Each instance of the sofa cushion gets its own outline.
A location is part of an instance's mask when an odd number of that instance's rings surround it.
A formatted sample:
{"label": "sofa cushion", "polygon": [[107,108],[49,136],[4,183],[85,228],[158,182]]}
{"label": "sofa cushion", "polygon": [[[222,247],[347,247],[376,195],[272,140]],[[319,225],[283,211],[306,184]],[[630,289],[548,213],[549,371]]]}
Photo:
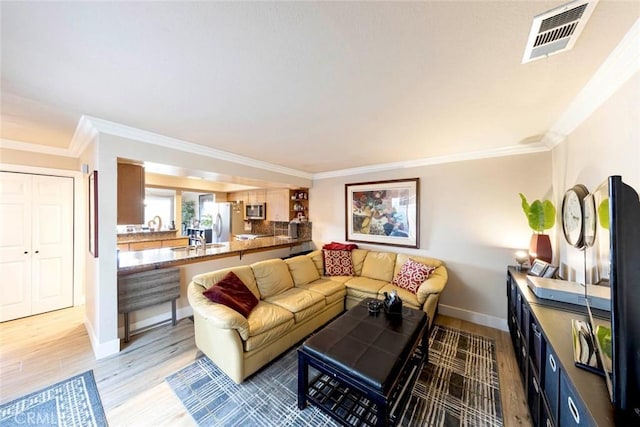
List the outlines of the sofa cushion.
{"label": "sofa cushion", "polygon": [[351,251],[333,250],[323,250],[324,258],[324,274],[328,276],[352,276],[354,272],[351,254]]}
{"label": "sofa cushion", "polygon": [[315,250],[303,256],[306,256],[312,260],[320,276],[324,275],[324,270],[323,251],[321,250]]}
{"label": "sofa cushion", "polygon": [[261,300],[258,304],[247,318],[249,325],[249,337],[257,336],[278,326],[290,324],[289,326],[293,326],[293,314],[289,311],[279,306]]}
{"label": "sofa cushion", "polygon": [[288,267],[294,283],[294,286],[304,285],[320,278],[320,276],[312,259],[306,256],[297,256],[285,260]]}
{"label": "sofa cushion", "polygon": [[379,252],[369,251],[364,260],[361,276],[379,280],[386,282],[391,282],[394,274],[394,270],[396,262],[396,254],[388,252]]}
{"label": "sofa cushion", "polygon": [[352,261],[354,266],[354,273],[357,277],[362,275],[362,270],[364,261],[369,251],[362,249],[354,249],[351,253],[352,257]]}
{"label": "sofa cushion", "polygon": [[283,259],[271,259],[250,264],[254,274],[257,286],[263,299],[285,291],[293,287],[293,281],[287,265]]}
{"label": "sofa cushion", "polygon": [[347,288],[347,294],[360,298],[377,298],[380,289],[384,286],[388,284],[388,282],[366,277],[354,277],[346,282],[344,283]]}
{"label": "sofa cushion", "polygon": [[205,291],[203,295],[207,297],[211,301],[222,304],[236,311],[246,317],[248,316],[254,307],[258,304],[258,300],[255,296],[238,277],[233,271],[229,271],[224,278]]}
{"label": "sofa cushion", "polygon": [[253,271],[250,266],[244,266],[232,267],[197,275],[192,278],[192,281],[197,285],[204,289],[208,289],[216,283],[223,279],[228,272],[233,271],[234,273],[257,298],[260,299],[260,293],[257,287]]}
{"label": "sofa cushion", "polygon": [[293,288],[279,294],[266,298],[265,301],[283,308],[293,313],[296,323],[301,321],[322,310],[325,306],[325,299],[322,294],[299,288]]}
{"label": "sofa cushion", "polygon": [[402,266],[399,272],[393,278],[392,284],[396,285],[413,293],[416,294],[419,286],[424,282],[435,269],[435,267],[426,265],[415,261],[412,259],[408,259]]}
{"label": "sofa cushion", "polygon": [[321,278],[319,279],[307,284],[298,286],[301,288],[321,294],[325,299],[326,304],[329,305],[338,300],[343,299],[346,294],[346,288],[343,282],[325,278]]}
{"label": "sofa cushion", "polygon": [[293,317],[286,322],[273,327],[262,332],[249,337],[243,344],[244,351],[247,352],[258,349],[280,338],[285,335],[296,325]]}

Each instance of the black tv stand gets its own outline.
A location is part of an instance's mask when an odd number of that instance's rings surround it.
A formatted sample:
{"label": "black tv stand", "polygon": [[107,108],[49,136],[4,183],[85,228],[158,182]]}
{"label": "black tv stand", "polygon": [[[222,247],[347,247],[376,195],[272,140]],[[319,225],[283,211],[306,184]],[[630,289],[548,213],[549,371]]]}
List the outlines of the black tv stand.
{"label": "black tv stand", "polygon": [[[572,319],[589,322],[586,307],[574,304],[538,298],[527,285],[526,272],[517,271],[517,267],[509,267],[507,277],[508,323],[518,365],[523,381],[526,397],[534,426],[615,426],[615,413],[604,378],[594,373],[575,367],[574,358]],[[592,309],[594,316],[606,317],[606,312]]]}

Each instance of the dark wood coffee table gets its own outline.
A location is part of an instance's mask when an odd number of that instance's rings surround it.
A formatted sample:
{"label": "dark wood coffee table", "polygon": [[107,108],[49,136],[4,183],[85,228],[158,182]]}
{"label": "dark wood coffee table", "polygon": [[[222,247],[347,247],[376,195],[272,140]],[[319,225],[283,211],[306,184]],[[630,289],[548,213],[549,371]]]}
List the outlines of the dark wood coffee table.
{"label": "dark wood coffee table", "polygon": [[316,334],[305,341],[298,350],[298,408],[304,409],[308,401],[317,406],[343,425],[383,426],[395,424],[411,393],[411,389],[427,358],[427,315],[419,310],[404,307],[401,315],[387,315],[382,311],[376,315],[370,315],[366,303],[371,300],[365,300],[332,322]]}

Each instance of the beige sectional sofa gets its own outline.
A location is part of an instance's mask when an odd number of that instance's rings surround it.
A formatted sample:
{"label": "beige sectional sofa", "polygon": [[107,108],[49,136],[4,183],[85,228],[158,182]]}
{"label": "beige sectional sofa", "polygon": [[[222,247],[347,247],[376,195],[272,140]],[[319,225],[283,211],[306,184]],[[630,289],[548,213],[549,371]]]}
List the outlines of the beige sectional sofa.
{"label": "beige sectional sofa", "polygon": [[[447,272],[442,262],[436,259],[401,254],[354,249],[352,255],[354,276],[324,276],[324,262],[321,250],[287,259],[272,259],[248,265],[224,269],[194,276],[188,287],[188,298],[194,313],[196,346],[236,383],[240,383],[250,375],[344,311],[366,298],[384,299],[384,293],[395,289],[406,306],[424,310],[429,316],[430,325],[435,314],[439,296],[446,284]],[[224,305],[212,302],[203,293],[223,278],[229,271],[233,271],[260,301],[246,318],[236,311]],[[415,294],[391,284],[393,278],[409,258],[421,263],[435,267],[429,278],[422,283]]]}

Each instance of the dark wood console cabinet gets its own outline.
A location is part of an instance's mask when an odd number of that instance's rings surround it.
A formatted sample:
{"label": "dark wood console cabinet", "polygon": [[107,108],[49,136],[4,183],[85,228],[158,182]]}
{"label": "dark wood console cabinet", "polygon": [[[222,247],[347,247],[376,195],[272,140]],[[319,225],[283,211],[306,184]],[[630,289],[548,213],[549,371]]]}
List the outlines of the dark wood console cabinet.
{"label": "dark wood console cabinet", "polygon": [[610,401],[604,378],[595,374],[576,367],[574,364],[571,319],[586,320],[588,316],[584,307],[572,304],[538,298],[527,286],[526,272],[518,271],[516,267],[509,267],[507,278],[508,322],[509,329],[524,387],[526,397],[534,426],[546,427],[585,426],[615,426],[614,410]]}

